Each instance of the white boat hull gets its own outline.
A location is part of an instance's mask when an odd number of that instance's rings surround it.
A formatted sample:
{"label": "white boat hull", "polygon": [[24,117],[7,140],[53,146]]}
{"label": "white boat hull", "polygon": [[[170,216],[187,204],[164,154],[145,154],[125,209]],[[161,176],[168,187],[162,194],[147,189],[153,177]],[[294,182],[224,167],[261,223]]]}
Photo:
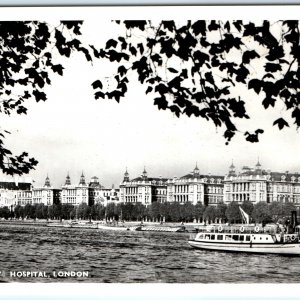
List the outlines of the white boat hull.
{"label": "white boat hull", "polygon": [[252,253],[269,254],[292,255],[300,255],[300,243],[279,243],[261,244],[239,243],[241,244],[235,243],[212,243],[201,241],[190,240],[189,243],[192,247],[205,250],[227,251],[230,252],[243,252]]}

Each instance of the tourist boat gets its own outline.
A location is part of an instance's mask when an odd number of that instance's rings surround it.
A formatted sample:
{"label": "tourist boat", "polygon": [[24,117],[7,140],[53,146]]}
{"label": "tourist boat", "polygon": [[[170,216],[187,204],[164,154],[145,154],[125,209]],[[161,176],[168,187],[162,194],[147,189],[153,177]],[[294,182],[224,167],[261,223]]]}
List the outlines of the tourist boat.
{"label": "tourist boat", "polygon": [[191,247],[207,250],[215,250],[235,252],[241,252],[267,254],[296,255],[300,255],[300,244],[299,240],[300,234],[300,226],[289,227],[285,228],[277,224],[272,224],[263,226],[259,225],[245,225],[241,224],[232,226],[224,225],[201,226],[197,228],[198,232],[188,242]]}

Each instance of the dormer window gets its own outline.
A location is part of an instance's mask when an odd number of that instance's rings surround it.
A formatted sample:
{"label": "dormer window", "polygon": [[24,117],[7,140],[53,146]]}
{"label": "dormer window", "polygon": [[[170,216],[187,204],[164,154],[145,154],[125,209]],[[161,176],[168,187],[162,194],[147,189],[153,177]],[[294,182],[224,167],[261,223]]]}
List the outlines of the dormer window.
{"label": "dormer window", "polygon": [[211,178],[210,182],[211,180],[211,183],[214,183],[214,178]]}
{"label": "dormer window", "polygon": [[295,178],[296,180],[295,176],[292,176],[291,179],[292,182],[295,182]]}
{"label": "dormer window", "polygon": [[281,177],[281,181],[285,181],[286,177],[287,176],[283,175]]}

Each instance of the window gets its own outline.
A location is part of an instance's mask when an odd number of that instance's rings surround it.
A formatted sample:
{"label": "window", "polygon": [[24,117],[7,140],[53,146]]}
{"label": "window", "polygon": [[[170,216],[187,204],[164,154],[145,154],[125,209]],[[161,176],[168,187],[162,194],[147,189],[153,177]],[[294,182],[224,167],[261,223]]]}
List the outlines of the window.
{"label": "window", "polygon": [[233,235],[232,238],[233,240],[238,241],[239,240],[239,236],[237,235]]}
{"label": "window", "polygon": [[206,234],[205,237],[206,240],[209,240],[210,239],[210,235],[208,234]]}
{"label": "window", "polygon": [[239,240],[242,241],[244,241],[244,235],[240,235],[240,236]]}
{"label": "window", "polygon": [[231,240],[231,235],[225,235],[225,240]]}
{"label": "window", "polygon": [[217,235],[217,240],[223,240],[223,235]]}
{"label": "window", "polygon": [[215,240],[215,235],[213,233],[211,236],[211,240]]}
{"label": "window", "polygon": [[246,237],[246,241],[250,241],[250,236],[248,234]]}

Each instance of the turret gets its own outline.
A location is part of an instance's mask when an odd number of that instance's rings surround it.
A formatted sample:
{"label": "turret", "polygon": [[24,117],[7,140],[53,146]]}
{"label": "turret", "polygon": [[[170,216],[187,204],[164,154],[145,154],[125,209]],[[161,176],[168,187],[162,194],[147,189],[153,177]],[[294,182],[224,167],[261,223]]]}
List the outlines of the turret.
{"label": "turret", "polygon": [[129,176],[129,174],[126,167],[126,170],[124,174],[123,182],[129,182],[130,181]]}
{"label": "turret", "polygon": [[147,180],[147,173],[145,167],[144,168],[144,172],[143,170],[142,176],[143,180]]}
{"label": "turret", "polygon": [[196,164],[196,165],[193,171],[193,175],[196,176],[194,175],[199,175],[200,173],[200,171],[197,165],[197,161]]}
{"label": "turret", "polygon": [[44,187],[51,187],[50,180],[48,176],[48,175],[47,173],[47,178],[46,176]]}
{"label": "turret", "polygon": [[82,176],[81,174],[79,185],[86,185],[85,178],[84,174],[83,173],[82,171]]}
{"label": "turret", "polygon": [[236,176],[235,166],[234,165],[232,160],[232,163],[229,168],[229,172],[228,175],[231,176]]}
{"label": "turret", "polygon": [[70,177],[68,172],[65,183],[65,185],[71,185],[71,182]]}

